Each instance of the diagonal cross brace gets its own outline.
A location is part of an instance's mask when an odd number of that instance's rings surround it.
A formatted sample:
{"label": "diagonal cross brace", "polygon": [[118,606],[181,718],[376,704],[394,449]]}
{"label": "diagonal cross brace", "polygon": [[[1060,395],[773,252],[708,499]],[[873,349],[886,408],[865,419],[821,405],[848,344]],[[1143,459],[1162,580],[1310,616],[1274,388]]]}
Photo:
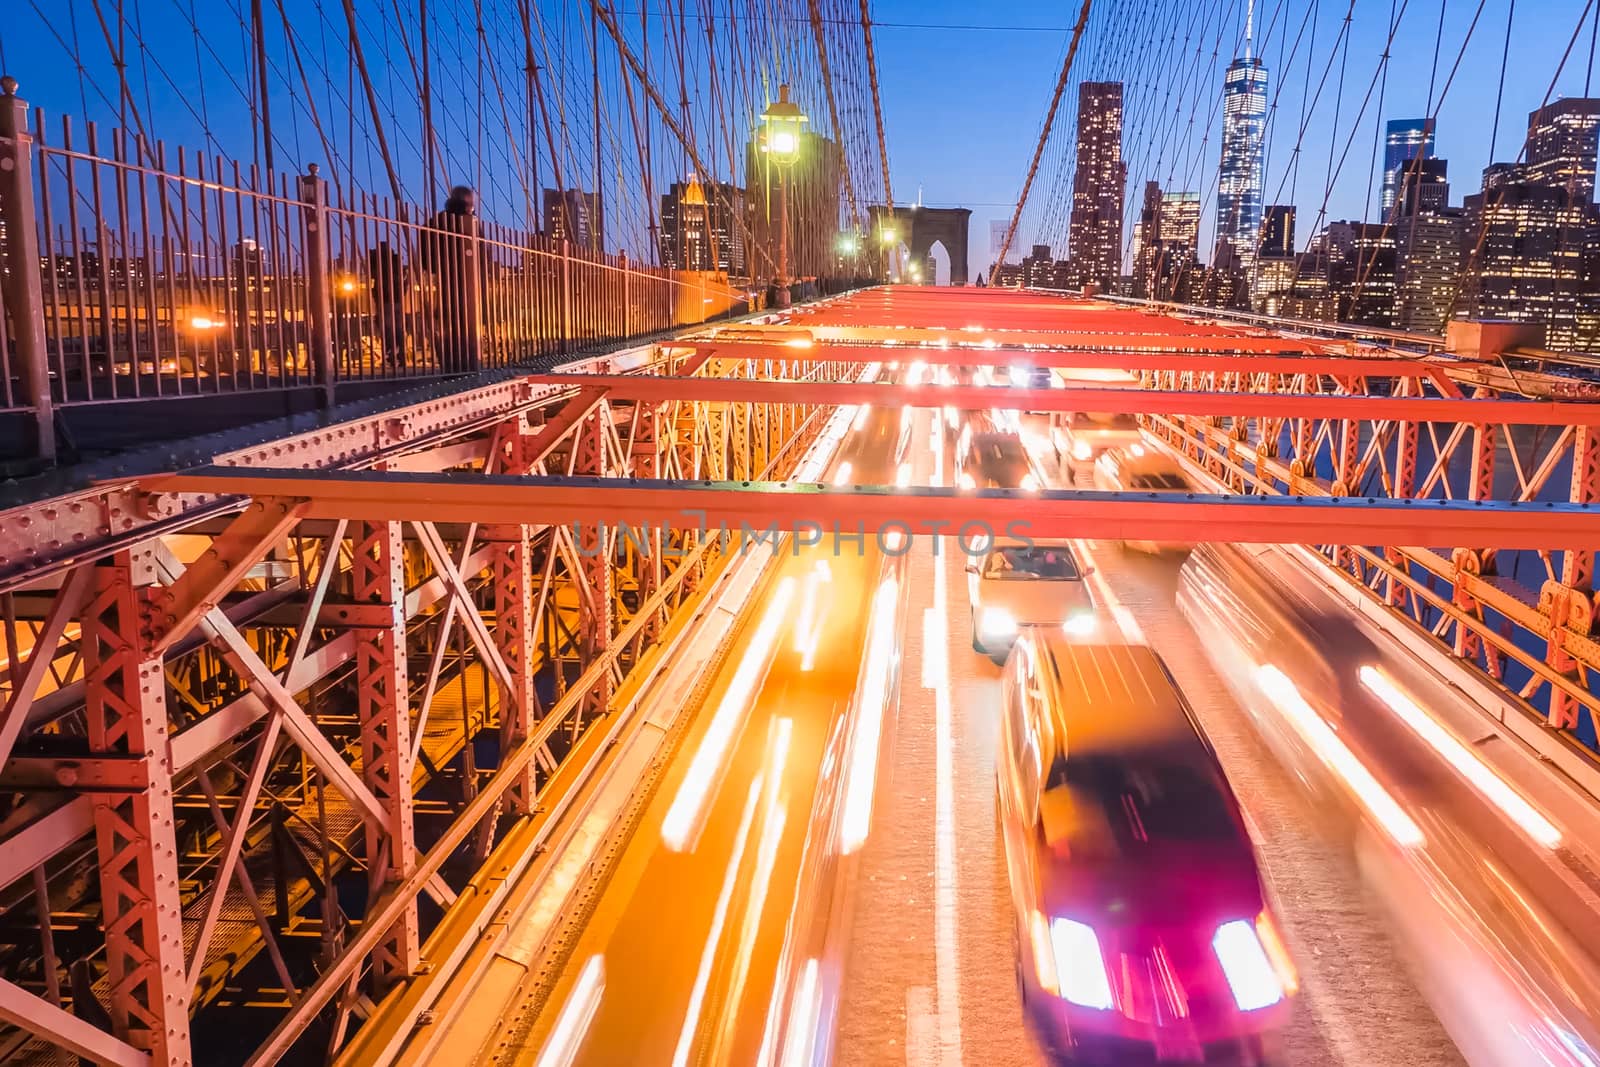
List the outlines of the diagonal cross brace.
{"label": "diagonal cross brace", "polygon": [[303,508],[281,498],[257,500],[235,517],[201,557],[182,571],[150,607],[150,630],[146,640],[148,651],[158,654],[192,630],[202,617],[209,613],[255,564],[277,545],[298,521]]}

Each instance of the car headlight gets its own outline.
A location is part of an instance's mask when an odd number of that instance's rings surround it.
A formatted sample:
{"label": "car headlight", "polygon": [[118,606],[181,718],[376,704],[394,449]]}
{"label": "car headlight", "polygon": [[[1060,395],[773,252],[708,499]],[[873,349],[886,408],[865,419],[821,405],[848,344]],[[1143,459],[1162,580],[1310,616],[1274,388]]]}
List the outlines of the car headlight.
{"label": "car headlight", "polygon": [[1038,479],[1030,473],[1023,476],[1020,483],[1020,488],[1029,492],[1037,492],[1040,488],[1040,484]]}
{"label": "car headlight", "polygon": [[1016,633],[1018,628],[1017,619],[1007,611],[997,608],[985,608],[982,612],[979,619],[979,626],[980,632],[986,635],[1001,636],[1008,636]]}
{"label": "car headlight", "polygon": [[1240,1011],[1246,1012],[1270,1006],[1283,1000],[1284,986],[1252,924],[1245,920],[1235,920],[1220,925],[1213,939],[1213,947]]}
{"label": "car headlight", "polygon": [[1097,1010],[1108,1010],[1114,1007],[1111,988],[1097,936],[1091,927],[1075,920],[1057,917],[1049,921],[1049,940],[1058,995],[1076,1005]]}
{"label": "car headlight", "polygon": [[1068,636],[1084,637],[1092,635],[1097,627],[1097,620],[1092,612],[1080,611],[1069,615],[1063,623],[1063,630]]}
{"label": "car headlight", "polygon": [[1073,458],[1080,461],[1086,461],[1092,458],[1093,454],[1092,446],[1088,443],[1083,441],[1078,441],[1073,444],[1072,452]]}

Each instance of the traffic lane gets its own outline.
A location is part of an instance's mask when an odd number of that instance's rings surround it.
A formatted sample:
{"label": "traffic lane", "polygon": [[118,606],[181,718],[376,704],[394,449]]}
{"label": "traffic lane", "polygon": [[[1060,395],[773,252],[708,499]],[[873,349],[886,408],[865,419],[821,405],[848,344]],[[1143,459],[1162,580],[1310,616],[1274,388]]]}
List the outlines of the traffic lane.
{"label": "traffic lane", "polygon": [[[1370,821],[1375,839],[1362,841],[1368,883],[1410,943],[1419,979],[1465,1052],[1477,1055],[1504,1037],[1486,1032],[1460,1000],[1468,967],[1487,987],[1502,990],[1499,1030],[1509,1030],[1515,1017],[1527,1032],[1562,1033],[1561,1042],[1595,1042],[1587,1018],[1600,994],[1593,946],[1600,931],[1593,877],[1577,835],[1563,832],[1517,780],[1528,772],[1547,773],[1526,756],[1524,766],[1484,759],[1484,743],[1497,733],[1492,723],[1480,721],[1476,733],[1452,735],[1440,722],[1456,713],[1457,692],[1414,657],[1381,647],[1374,656],[1342,656],[1349,682],[1333,705],[1319,707],[1345,744],[1397,806],[1394,810],[1369,795],[1361,801],[1322,765],[1320,758],[1291,741],[1289,758],[1312,780],[1327,783],[1329,797],[1348,817],[1348,834]],[[1278,663],[1312,705],[1324,704],[1320,671]],[[1263,699],[1257,710],[1270,722],[1276,709]],[[1341,637],[1330,631],[1321,635],[1335,653]],[[1470,708],[1456,726],[1471,726],[1479,712]]]}
{"label": "traffic lane", "polygon": [[[908,598],[896,721],[886,775],[880,781],[870,835],[860,855],[839,1007],[834,1062],[842,1067],[905,1063],[911,1067],[950,1067],[961,1063],[1027,1066],[1045,1062],[1026,1029],[1016,983],[1014,926],[994,807],[995,687],[991,664],[970,649],[965,571],[955,538],[913,538],[904,563]],[[912,426],[911,482],[941,484],[951,470],[946,437],[937,413],[916,420]]]}
{"label": "traffic lane", "polygon": [[966,1063],[1043,1064],[1049,1062],[1027,1026],[1016,978],[1019,948],[1015,933],[1015,916],[997,809],[996,762],[999,741],[1000,669],[985,655],[972,649],[971,611],[964,557],[951,553],[942,560],[950,590],[945,643],[954,700],[956,828],[962,845],[957,899],[961,978],[961,1019],[969,1050]]}
{"label": "traffic lane", "polygon": [[[812,671],[801,669],[802,654],[785,640],[750,712],[725,777],[707,809],[705,828],[691,853],[671,852],[656,833],[683,783],[682,775],[669,775],[637,836],[650,856],[638,881],[607,888],[620,907],[614,919],[598,914],[589,924],[608,963],[607,985],[580,1063],[606,1064],[626,1062],[686,1063],[689,1050],[711,1062],[752,1062],[761,1034],[729,1023],[764,1021],[789,913],[825,743],[854,685],[862,627],[855,612],[841,593],[824,623],[826,630]],[[759,783],[774,772],[772,741],[788,722],[789,740],[776,809]],[[851,560],[838,560],[833,583],[842,590],[851,583],[869,590],[864,574],[852,574]],[[692,738],[678,761],[693,758]]]}
{"label": "traffic lane", "polygon": [[[1286,653],[1276,641],[1260,642],[1205,596],[1188,598],[1185,609],[1217,612],[1200,623],[1223,636],[1208,649],[1212,658],[1239,665],[1239,684],[1253,686],[1248,673],[1259,659],[1280,670],[1398,808],[1391,808],[1374,794],[1358,801],[1356,789],[1334,775],[1291,724],[1294,719],[1261,693],[1248,700],[1264,730],[1279,737],[1286,761],[1328,793],[1330,800],[1404,846],[1430,852],[1429,866],[1463,889],[1483,881],[1487,870],[1515,871],[1519,890],[1553,918],[1577,944],[1600,944],[1600,900],[1581,834],[1562,829],[1535,789],[1549,773],[1528,754],[1509,750],[1516,742],[1500,738],[1498,754],[1490,744],[1501,732],[1479,709],[1459,706],[1463,696],[1419,660],[1352,613],[1345,622],[1324,624],[1312,638],[1323,654]],[[1263,557],[1273,584],[1291,588],[1331,612],[1347,614],[1339,597],[1271,554]],[[1512,934],[1501,908],[1492,908],[1479,918],[1502,937]],[[1425,820],[1441,832],[1416,826]]]}
{"label": "traffic lane", "polygon": [[[732,1047],[752,1051],[749,1027],[728,1027],[728,1020],[764,1020],[790,905],[826,742],[855,686],[866,620],[881,557],[875,552],[834,555],[832,544],[786,551],[751,612],[693,722],[576,940],[567,965],[528,1033],[517,1038],[517,1060],[533,1061],[565,1035],[562,1023],[577,995],[588,1003],[576,1052],[562,1063],[675,1062],[711,1047],[723,1061]],[[720,761],[695,819],[673,818],[673,808],[743,663],[765,666],[757,642],[770,630],[771,665],[756,682]],[[834,464],[835,473],[847,462],[862,481],[891,476],[901,420],[896,412],[868,412]],[[785,582],[792,583],[789,598],[774,608],[775,594]],[[820,590],[806,619],[806,587]],[[598,982],[585,973],[598,957]],[[816,641],[801,641],[809,629]]]}
{"label": "traffic lane", "polygon": [[1092,546],[1097,575],[1136,620],[1147,642],[1163,657],[1210,738],[1249,823],[1263,872],[1272,892],[1303,981],[1298,1024],[1286,1037],[1291,1064],[1342,1064],[1346,1067],[1454,1067],[1464,1062],[1423,997],[1348,846],[1348,828],[1316,805],[1296,776],[1277,760],[1258,734],[1250,714],[1237,703],[1205,655],[1202,640],[1177,611],[1175,600],[1181,557],[1147,555],[1104,543]]}
{"label": "traffic lane", "polygon": [[[1481,872],[1486,861],[1516,873],[1520,888],[1534,897],[1577,943],[1600,947],[1600,875],[1594,868],[1593,842],[1580,839],[1581,827],[1561,826],[1560,819],[1536,792],[1496,765],[1485,751],[1487,740],[1504,732],[1488,721],[1473,736],[1455,736],[1488,772],[1491,781],[1509,785],[1516,799],[1495,801],[1450,764],[1392,709],[1375,696],[1367,700],[1350,727],[1364,747],[1378,761],[1404,749],[1411,754],[1395,772],[1396,786],[1451,821],[1458,848],[1434,858],[1441,866]],[[1465,699],[1423,665],[1402,656],[1387,656],[1381,668],[1402,694],[1430,717],[1446,705]],[[1550,772],[1525,753],[1525,769],[1541,775]],[[1516,744],[1501,737],[1501,745]]]}

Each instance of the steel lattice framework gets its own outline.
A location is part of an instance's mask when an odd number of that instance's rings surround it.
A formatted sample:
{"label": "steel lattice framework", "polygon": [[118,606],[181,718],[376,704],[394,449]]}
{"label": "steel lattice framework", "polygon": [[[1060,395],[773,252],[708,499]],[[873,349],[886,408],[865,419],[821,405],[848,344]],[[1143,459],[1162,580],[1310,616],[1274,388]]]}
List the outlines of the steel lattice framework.
{"label": "steel lattice framework", "polygon": [[[1581,759],[1593,758],[1594,550],[1600,543],[1600,407],[1588,379],[1534,354],[1407,349],[1035,294],[884,289],[797,311],[782,323],[733,327],[458,390],[247,447],[214,448],[185,470],[121,477],[0,514],[0,583],[8,637],[0,747],[7,913],[35,924],[38,936],[7,946],[0,1048],[28,1062],[59,1046],[101,1063],[193,1063],[213,1033],[215,1009],[247,998],[276,1012],[250,1063],[306,1062],[336,1055],[369,1016],[400,1033],[428,1006],[430,976],[460,962],[444,933],[493,907],[494,893],[541,846],[544,822],[605,748],[599,725],[663,658],[653,653],[691,614],[747,526],[850,535],[1029,518],[1037,533],[1309,543],[1373,601],[1498,681]],[[1209,480],[1191,499],[1067,491],[965,493],[945,488],[825,487],[794,479],[840,406],[867,404],[1134,412]],[[1132,376],[1075,390],[876,384],[882,367],[920,362],[965,367],[1027,363]]]}
{"label": "steel lattice framework", "polygon": [[[58,1046],[103,1063],[195,1063],[207,1009],[239,981],[281,1007],[282,1024],[257,1054],[257,1062],[314,1059],[339,1047],[374,1000],[424,970],[425,915],[451,907],[473,870],[508,834],[537,820],[542,794],[648,657],[644,654],[730,554],[718,538],[660,530],[650,552],[602,530],[559,528],[522,513],[496,523],[385,519],[321,522],[296,502],[157,493],[126,477],[7,512],[4,584],[11,653],[0,732],[7,910],[38,917],[35,944],[10,946],[0,990],[0,1052],[27,1062]],[[788,474],[824,425],[822,406],[613,400],[604,390],[521,379],[484,385],[253,447],[213,453],[235,474],[265,462],[303,469],[750,479]],[[660,346],[572,365],[579,372],[832,378],[855,365],[708,359]],[[60,949],[100,931],[104,947],[71,960]],[[348,884],[365,885],[365,903],[346,915]],[[476,750],[487,745],[496,762],[480,767]]]}

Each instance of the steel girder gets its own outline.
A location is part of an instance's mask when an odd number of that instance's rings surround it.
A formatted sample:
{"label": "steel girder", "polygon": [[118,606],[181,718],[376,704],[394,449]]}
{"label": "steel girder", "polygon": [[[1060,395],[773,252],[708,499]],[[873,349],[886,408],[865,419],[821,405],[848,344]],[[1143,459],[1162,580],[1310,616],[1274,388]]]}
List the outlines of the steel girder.
{"label": "steel girder", "polygon": [[[7,514],[4,655],[0,655],[0,848],[8,858],[2,907],[52,909],[78,946],[103,922],[108,944],[87,960],[61,959],[47,922],[36,946],[11,952],[0,997],[0,1048],[33,1035],[104,1063],[188,1063],[193,1012],[242,984],[258,1006],[278,998],[290,1020],[257,1059],[314,1059],[342,1036],[359,1002],[426,963],[420,894],[449,907],[464,874],[444,861],[475,834],[486,846],[536,809],[546,772],[606,710],[603,693],[625,680],[649,639],[685,602],[725,545],[679,533],[663,534],[664,551],[639,554],[611,539],[601,553],[529,512],[494,525],[434,520],[324,523],[270,502],[152,495],[126,481]],[[736,469],[781,476],[822,424],[817,407],[745,444],[703,432],[703,416],[727,404],[613,402],[568,385],[505,381],[216,458],[234,470],[269,461],[318,468],[535,472],[590,469],[615,477]],[[371,888],[359,933],[341,915],[337,882]],[[468,750],[489,737],[500,741],[497,766],[475,769]],[[298,990],[294,975],[309,973],[313,951],[324,979]],[[549,703],[540,693],[559,672],[566,696]],[[631,362],[606,359],[581,368],[607,372]],[[844,372],[844,365],[807,365],[802,374]],[[667,367],[663,352],[633,364]],[[445,786],[416,799],[427,781]]]}
{"label": "steel girder", "polygon": [[[1338,393],[1254,391],[1232,382],[1217,390],[1116,388],[1077,386],[1061,389],[955,385],[900,385],[847,381],[807,382],[756,377],[673,379],[660,376],[546,375],[530,379],[537,385],[582,382],[584,393],[603,392],[612,400],[700,400],[757,405],[748,418],[766,417],[763,410],[777,404],[868,404],[934,408],[952,406],[962,410],[1013,409],[1037,413],[1084,411],[1112,413],[1293,418],[1342,418],[1354,426],[1356,420],[1404,419],[1418,421],[1551,426],[1600,426],[1600,404],[1564,401],[1373,394],[1353,389]],[[1384,379],[1399,378],[1391,371]]]}
{"label": "steel girder", "polygon": [[448,476],[353,472],[252,471],[241,475],[203,470],[162,479],[166,491],[205,492],[225,483],[235,491],[249,487],[260,498],[283,498],[312,517],[414,520],[425,514],[459,522],[472,515],[501,523],[529,513],[585,533],[590,526],[644,528],[655,526],[727,531],[810,530],[841,536],[895,530],[916,534],[958,531],[966,524],[998,535],[1011,526],[1027,536],[1309,544],[1336,533],[1345,543],[1412,544],[1451,540],[1473,545],[1529,549],[1578,547],[1600,543],[1600,506],[1386,499],[1307,494],[1286,497],[1134,492],[1030,491],[875,486],[831,487],[798,483],[645,481],[596,478],[512,478],[489,476],[469,481]]}
{"label": "steel girder", "polygon": [[[1406,419],[1364,419],[1351,428],[1347,420],[1304,418],[1287,428],[1275,420],[1236,418],[1242,437],[1190,416],[1153,416],[1150,428],[1202,465],[1216,465],[1260,495],[1334,498],[1346,494],[1382,501],[1456,500],[1485,506],[1530,505],[1541,512],[1600,499],[1582,473],[1592,462],[1594,432],[1585,422],[1536,430],[1505,423],[1438,423]],[[1505,682],[1508,661],[1520,664],[1510,695],[1532,701],[1553,726],[1576,727],[1576,707],[1600,708],[1600,700],[1587,693],[1586,672],[1600,665],[1600,645],[1592,639],[1593,593],[1589,586],[1597,540],[1522,546],[1507,541],[1469,542],[1442,528],[1408,548],[1394,540],[1370,539],[1325,546],[1324,554],[1387,605],[1403,612],[1455,655],[1478,666],[1492,681]],[[1519,546],[1536,550],[1543,574],[1531,580],[1499,571],[1498,554]],[[1573,471],[1573,483],[1561,504],[1553,501],[1556,474],[1565,467]],[[1424,387],[1414,378],[1389,385],[1411,395]],[[1310,391],[1326,380],[1302,379],[1287,384]],[[1418,583],[1444,591],[1443,609]],[[1543,662],[1524,645],[1543,645]]]}

